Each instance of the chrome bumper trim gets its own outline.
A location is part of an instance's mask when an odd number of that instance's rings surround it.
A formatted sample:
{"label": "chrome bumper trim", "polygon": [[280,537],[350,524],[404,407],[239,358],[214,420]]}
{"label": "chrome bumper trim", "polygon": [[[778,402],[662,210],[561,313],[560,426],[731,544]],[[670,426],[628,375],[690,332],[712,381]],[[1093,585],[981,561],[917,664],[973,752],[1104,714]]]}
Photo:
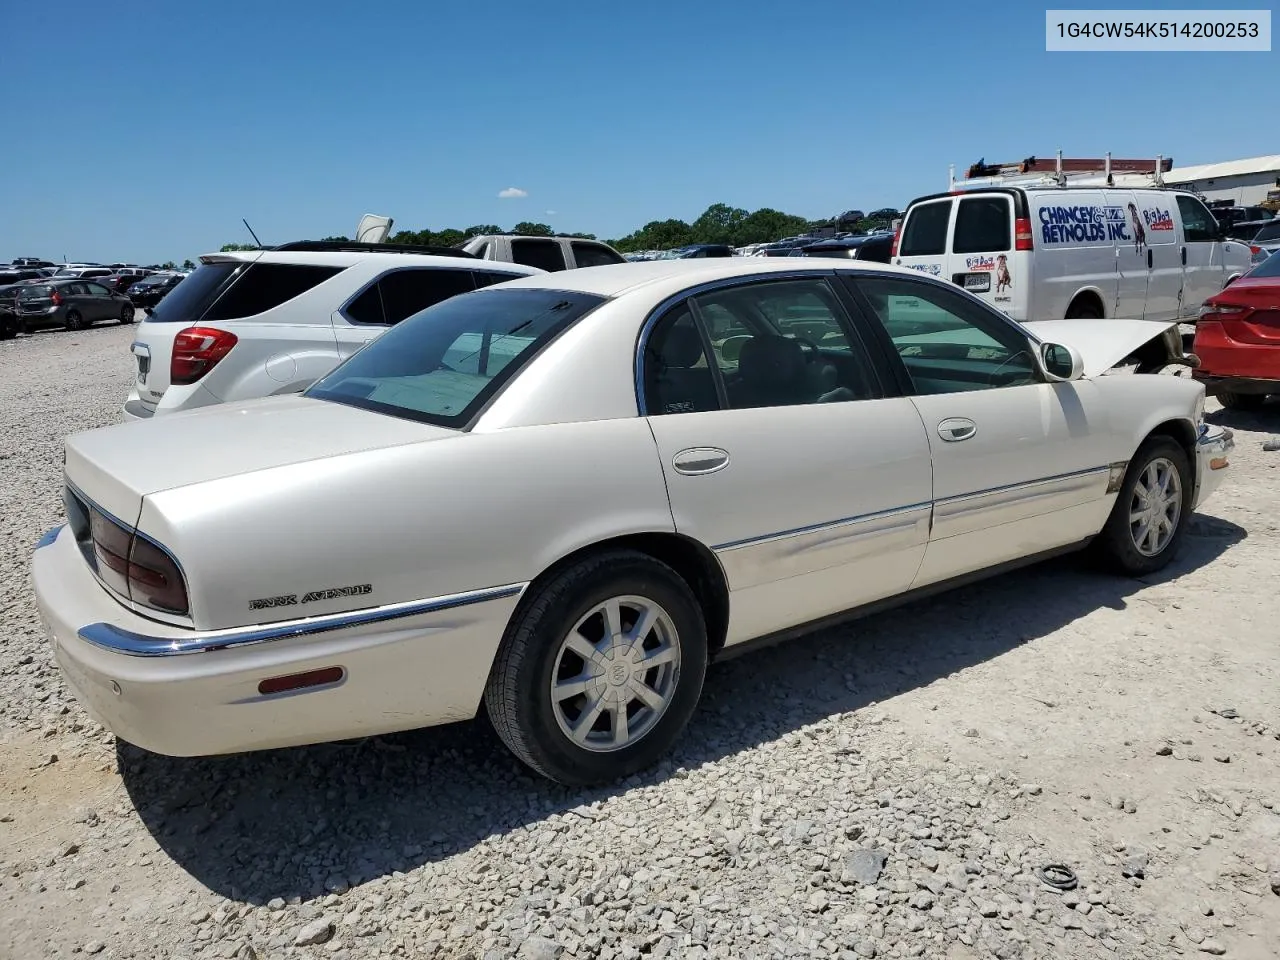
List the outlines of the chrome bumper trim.
{"label": "chrome bumper trim", "polygon": [[138,657],[172,656],[206,652],[326,632],[442,611],[514,596],[523,591],[527,584],[521,583],[494,587],[434,598],[323,616],[260,627],[239,628],[217,632],[195,633],[188,637],[158,636],[145,635],[108,623],[92,623],[78,630],[78,635],[83,641],[111,652]]}

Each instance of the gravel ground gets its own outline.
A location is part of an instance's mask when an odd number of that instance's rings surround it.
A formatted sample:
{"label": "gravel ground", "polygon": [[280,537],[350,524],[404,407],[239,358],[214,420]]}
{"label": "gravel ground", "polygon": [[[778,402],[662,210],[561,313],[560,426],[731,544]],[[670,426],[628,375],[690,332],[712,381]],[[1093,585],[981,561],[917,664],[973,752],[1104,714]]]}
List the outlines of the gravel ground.
{"label": "gravel ground", "polygon": [[[1280,954],[1280,701],[1276,652],[1279,454],[1261,449],[1280,424],[1280,406],[1253,417],[1211,413],[1237,430],[1238,450],[1226,485],[1193,523],[1182,557],[1164,574],[1141,583],[1100,576],[1068,558],[715,667],[701,709],[669,763],[610,790],[570,791],[531,777],[477,724],[290,751],[199,760],[167,759],[121,745],[86,717],[59,679],[29,591],[30,544],[60,517],[61,438],[72,430],[115,422],[131,376],[128,327],[37,334],[0,346],[0,957],[184,957],[695,958],[835,957],[1070,958],[1222,955],[1260,960]],[[1037,867],[1066,863],[1080,883],[1064,893],[1041,881]]]}

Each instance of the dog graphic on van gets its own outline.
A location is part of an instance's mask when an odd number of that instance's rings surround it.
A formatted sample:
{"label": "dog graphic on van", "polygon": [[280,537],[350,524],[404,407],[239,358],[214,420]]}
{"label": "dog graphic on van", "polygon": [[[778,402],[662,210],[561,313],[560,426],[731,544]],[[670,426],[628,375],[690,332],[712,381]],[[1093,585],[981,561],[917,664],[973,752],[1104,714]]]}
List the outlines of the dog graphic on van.
{"label": "dog graphic on van", "polygon": [[1135,253],[1141,253],[1146,245],[1146,233],[1143,222],[1135,203],[1128,203],[1128,208],[1134,231]]}
{"label": "dog graphic on van", "polygon": [[999,293],[1011,287],[1012,283],[1011,276],[1007,263],[1007,255],[1001,254],[996,257],[996,283],[995,292]]}

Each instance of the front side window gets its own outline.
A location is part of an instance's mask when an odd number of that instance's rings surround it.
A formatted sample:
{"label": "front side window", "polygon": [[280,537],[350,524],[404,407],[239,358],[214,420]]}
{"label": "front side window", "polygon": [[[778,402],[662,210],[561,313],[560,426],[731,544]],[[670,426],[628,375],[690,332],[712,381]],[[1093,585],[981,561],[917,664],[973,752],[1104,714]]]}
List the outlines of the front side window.
{"label": "front side window", "polygon": [[505,289],[497,288],[449,298],[399,323],[309,388],[305,395],[417,421],[458,428],[463,427],[534,353],[573,323],[603,302],[604,298],[580,293],[540,289]]}
{"label": "front side window", "polygon": [[1180,195],[1176,198],[1183,224],[1185,241],[1190,242],[1212,242],[1217,240],[1218,224],[1206,207],[1198,200],[1192,197]]}
{"label": "front side window", "polygon": [[909,212],[903,229],[898,252],[901,257],[918,256],[937,256],[945,253],[951,201],[948,199],[914,206]]}
{"label": "front side window", "polygon": [[873,277],[854,280],[886,330],[909,375],[916,394],[940,394],[987,389],[1039,382],[1029,341],[982,305],[939,285],[907,279]]}
{"label": "front side window", "polygon": [[620,257],[615,255],[609,248],[599,244],[572,242],[571,246],[577,266],[582,267],[611,264],[624,262]]}
{"label": "front side window", "polygon": [[514,238],[510,241],[513,262],[550,271],[557,271],[567,269],[562,248],[558,241],[551,239]]}
{"label": "front side window", "polygon": [[695,309],[708,325],[714,351],[713,356],[730,408],[742,408],[850,401],[873,396],[873,382],[859,345],[850,340],[838,300],[825,279],[806,279],[759,283],[713,291],[694,298]]}
{"label": "front side window", "polygon": [[1008,251],[1012,244],[1011,208],[1008,198],[1002,195],[992,195],[960,199],[958,208],[953,243],[953,252],[958,254],[982,252],[986,253]]}

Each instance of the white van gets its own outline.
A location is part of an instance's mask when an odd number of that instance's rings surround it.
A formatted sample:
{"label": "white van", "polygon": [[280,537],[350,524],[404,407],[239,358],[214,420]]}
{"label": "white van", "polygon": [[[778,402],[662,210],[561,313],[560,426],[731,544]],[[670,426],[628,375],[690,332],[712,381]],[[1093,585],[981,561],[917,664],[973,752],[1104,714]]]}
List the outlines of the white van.
{"label": "white van", "polygon": [[892,262],[953,281],[1019,322],[1072,318],[1126,318],[1193,322],[1203,301],[1249,270],[1251,254],[1247,244],[1230,240],[1203,202],[1194,195],[1165,189],[1039,186],[974,188],[919,198],[908,206],[900,232],[896,235]]}

